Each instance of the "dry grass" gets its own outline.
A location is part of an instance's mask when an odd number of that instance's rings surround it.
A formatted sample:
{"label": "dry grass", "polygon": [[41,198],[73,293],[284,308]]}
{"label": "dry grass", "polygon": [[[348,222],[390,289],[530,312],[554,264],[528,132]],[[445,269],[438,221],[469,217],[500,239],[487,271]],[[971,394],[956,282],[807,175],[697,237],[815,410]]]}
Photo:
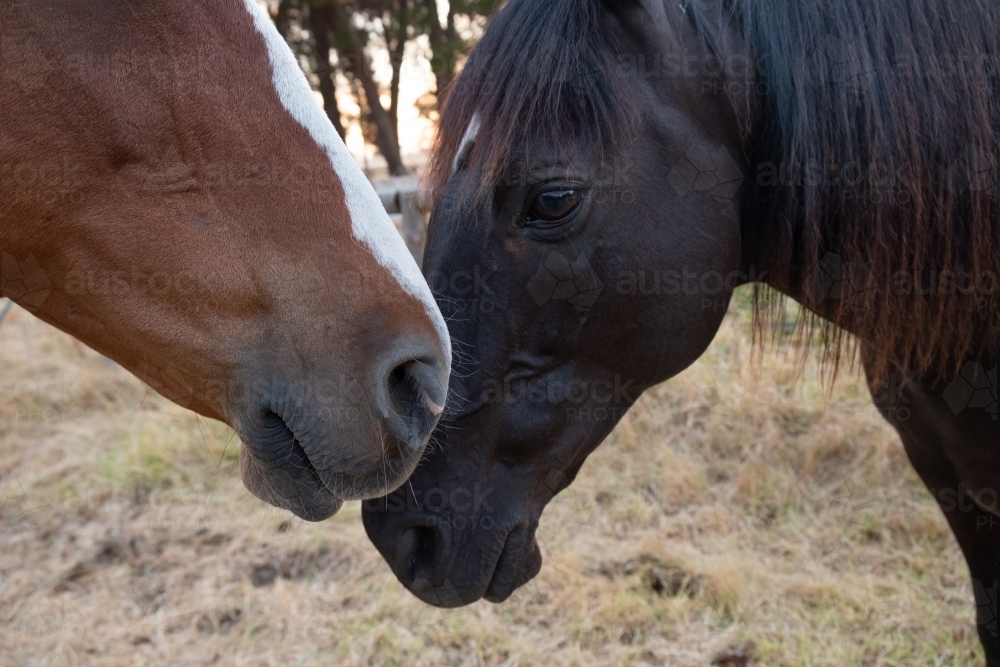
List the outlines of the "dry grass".
{"label": "dry grass", "polygon": [[310,525],[263,505],[244,491],[234,464],[238,444],[229,430],[168,404],[113,364],[18,310],[0,328],[0,665],[517,665],[722,664],[789,665],[981,665],[966,567],[941,515],[908,465],[895,433],[881,421],[855,377],[846,372],[828,395],[820,389],[811,369],[796,383],[794,363],[780,353],[767,353],[760,374],[751,372],[745,315],[737,308],[707,355],[680,377],[649,392],[585,466],[576,483],[549,506],[538,534],[547,560],[540,576],[500,607],[483,602],[458,611],[423,606],[397,583],[364,534],[356,502],[326,523]]}

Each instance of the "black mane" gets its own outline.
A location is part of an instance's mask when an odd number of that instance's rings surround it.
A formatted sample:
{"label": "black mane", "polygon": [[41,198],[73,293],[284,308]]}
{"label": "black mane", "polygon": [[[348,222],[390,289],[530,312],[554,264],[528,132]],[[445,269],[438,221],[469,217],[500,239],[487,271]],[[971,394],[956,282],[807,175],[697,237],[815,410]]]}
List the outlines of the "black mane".
{"label": "black mane", "polygon": [[[844,264],[863,267],[864,304],[840,299],[825,316],[869,333],[875,367],[883,372],[891,361],[912,373],[948,374],[1000,333],[1000,5],[994,0],[687,0],[678,20],[693,20],[707,47],[723,60],[732,46],[718,36],[730,32],[739,35],[749,53],[756,80],[748,98],[732,101],[751,110],[745,148],[753,181],[745,189],[744,213],[754,216],[760,246],[769,267],[786,267],[771,283],[795,289],[833,252]],[[618,146],[637,125],[628,87],[615,59],[629,46],[614,43],[603,0],[512,0],[494,17],[446,101],[430,170],[431,185],[440,186],[450,175],[451,162],[473,113],[478,113],[483,128],[471,157],[480,168],[476,191],[498,182],[513,157],[535,135],[561,142],[584,134],[601,146]],[[836,362],[846,340],[842,332],[826,337],[828,356]],[[807,313],[802,321],[807,332],[821,322]]]}
{"label": "black mane", "polygon": [[510,0],[492,19],[445,100],[436,143],[428,170],[433,185],[441,185],[450,175],[452,161],[473,114],[478,114],[482,127],[474,151],[474,160],[482,168],[480,180],[469,186],[480,195],[492,189],[486,184],[499,182],[514,155],[523,155],[524,146],[534,137],[543,136],[558,144],[582,137],[606,148],[619,144],[634,126],[636,118],[628,99],[628,86],[619,71],[616,52],[601,2],[573,0]]}
{"label": "black mane", "polygon": [[[1000,192],[1000,4],[989,0],[807,0],[790,3],[730,0],[723,12],[746,40],[763,91],[747,148],[757,169],[749,195],[762,223],[762,245],[772,253],[768,266],[790,268],[784,284],[806,281],[829,253],[863,268],[854,288],[872,293],[859,304],[843,300],[831,315],[834,322],[850,318],[872,334],[876,364],[882,371],[890,358],[912,372],[934,371],[946,375],[998,333],[1000,254]],[[711,17],[692,3],[693,15],[704,31]],[[947,275],[974,277],[949,291]],[[829,348],[839,353],[842,338]]]}

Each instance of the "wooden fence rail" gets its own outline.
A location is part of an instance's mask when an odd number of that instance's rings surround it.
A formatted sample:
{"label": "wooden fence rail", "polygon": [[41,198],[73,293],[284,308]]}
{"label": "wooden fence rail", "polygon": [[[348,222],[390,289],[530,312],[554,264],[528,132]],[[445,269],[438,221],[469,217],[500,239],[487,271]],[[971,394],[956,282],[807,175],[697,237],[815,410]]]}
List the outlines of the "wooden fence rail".
{"label": "wooden fence rail", "polygon": [[400,232],[407,247],[419,265],[421,264],[426,236],[425,204],[427,200],[426,193],[420,190],[420,179],[415,176],[401,176],[371,182],[382,203]]}

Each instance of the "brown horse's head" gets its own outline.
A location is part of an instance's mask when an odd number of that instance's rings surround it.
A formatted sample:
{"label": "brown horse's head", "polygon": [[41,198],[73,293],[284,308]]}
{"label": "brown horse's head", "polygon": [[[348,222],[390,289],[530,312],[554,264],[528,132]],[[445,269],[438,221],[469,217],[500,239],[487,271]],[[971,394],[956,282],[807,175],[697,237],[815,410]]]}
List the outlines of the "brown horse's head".
{"label": "brown horse's head", "polygon": [[428,288],[376,196],[317,103],[288,48],[255,0],[153,0],[149,2],[59,0],[43,7],[28,3],[5,3],[0,9],[0,238],[4,295],[117,361],[177,403],[231,424],[245,444],[240,456],[244,482],[255,495],[313,521],[332,515],[344,499],[367,497],[394,489],[412,470],[444,405],[451,356],[447,330]]}

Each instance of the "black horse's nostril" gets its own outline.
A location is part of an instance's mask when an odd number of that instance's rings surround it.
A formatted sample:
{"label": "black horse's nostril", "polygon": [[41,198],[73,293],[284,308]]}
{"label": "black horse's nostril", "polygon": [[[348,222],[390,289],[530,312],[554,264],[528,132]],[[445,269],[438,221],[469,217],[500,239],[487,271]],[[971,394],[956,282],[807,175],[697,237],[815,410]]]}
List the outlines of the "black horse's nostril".
{"label": "black horse's nostril", "polygon": [[413,545],[409,555],[408,572],[410,582],[422,576],[426,577],[433,569],[435,560],[437,536],[433,528],[425,526],[415,526],[404,531],[404,542]]}
{"label": "black horse's nostril", "polygon": [[444,394],[440,366],[433,358],[410,358],[391,367],[384,381],[384,416],[387,429],[410,449],[421,449],[443,410]]}

